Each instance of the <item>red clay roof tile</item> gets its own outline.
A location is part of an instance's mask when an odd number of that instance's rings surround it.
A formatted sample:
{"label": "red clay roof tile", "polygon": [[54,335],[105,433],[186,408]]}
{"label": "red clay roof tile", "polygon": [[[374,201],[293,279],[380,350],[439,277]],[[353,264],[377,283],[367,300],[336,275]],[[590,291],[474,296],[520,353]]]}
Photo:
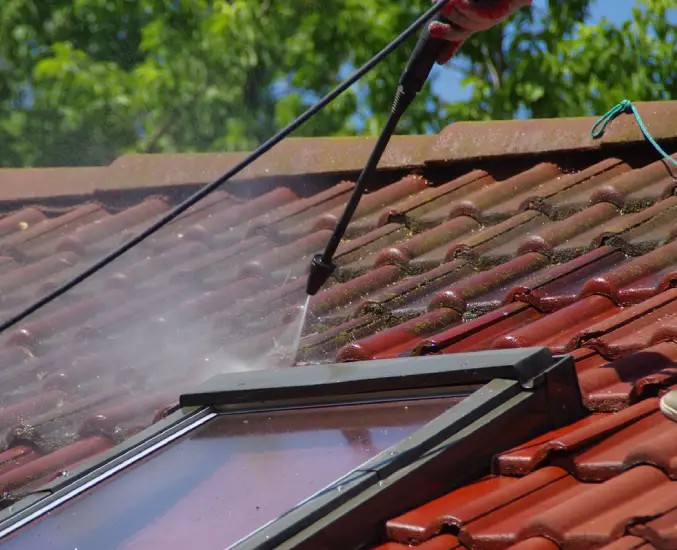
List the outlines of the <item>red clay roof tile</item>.
{"label": "red clay roof tile", "polygon": [[399,265],[408,266],[413,259],[422,256],[462,237],[480,229],[480,224],[471,217],[461,216],[443,223],[436,227],[417,234],[394,246],[382,249],[374,261],[374,267],[385,265]]}
{"label": "red clay roof tile", "polygon": [[638,549],[647,550],[654,548],[661,550],[668,550],[677,546],[677,510],[671,510],[671,511],[654,519],[630,527],[629,531],[632,535],[636,535],[647,541],[649,541],[646,546],[637,546]]}
{"label": "red clay roof tile", "polygon": [[558,167],[550,163],[543,163],[503,181],[492,183],[466,197],[462,200],[453,202],[448,210],[448,217],[467,216],[473,217],[480,222],[494,224],[514,216],[518,211],[523,199],[523,195],[528,195],[539,186],[558,177],[562,174]]}
{"label": "red clay roof tile", "polygon": [[0,475],[0,486],[3,492],[11,492],[25,485],[27,481],[32,481],[53,473],[76,462],[89,458],[110,448],[114,445],[113,441],[104,435],[94,435],[79,440],[50,454],[34,459]]}
{"label": "red clay roof tile", "polygon": [[28,463],[41,456],[31,447],[23,445],[17,445],[1,453],[0,454],[0,476],[18,467]]}
{"label": "red clay roof tile", "polygon": [[[670,547],[670,526],[660,518],[670,516],[675,468],[671,425],[657,412],[655,396],[677,381],[677,325],[673,327],[676,240],[674,181],[663,162],[632,154],[632,147],[614,147],[620,140],[643,141],[633,121],[620,116],[600,141],[588,137],[592,119],[452,125],[438,136],[396,138],[382,166],[400,170],[383,174],[361,203],[335,258],[339,267],[327,288],[312,299],[299,361],[351,360],[535,345],[573,354],[585,405],[595,414],[574,425],[542,436],[496,458],[493,477],[459,489],[388,523],[386,548],[402,548],[410,541],[424,542],[419,548],[570,550]],[[12,331],[0,349],[0,381],[5,389],[0,407],[0,422],[7,447],[0,455],[0,484],[16,489],[36,486],[159,418],[182,389],[224,369],[281,367],[280,346],[298,316],[310,255],[322,250],[354,184],[349,180],[364,160],[366,140],[292,140],[228,189],[210,196],[106,271]],[[22,198],[9,188],[0,225],[0,302],[4,316],[77,273],[95,257],[136,233],[187,194],[182,185],[200,183],[241,157],[224,155],[131,155],[80,177],[81,202],[73,200],[73,185],[61,187],[74,206],[39,204],[29,196],[55,195],[36,184]],[[676,137],[666,121],[675,104],[637,104],[659,137]],[[314,186],[316,174],[335,179],[335,186]],[[66,172],[44,172],[43,177],[66,177]],[[443,530],[460,528],[459,539]]]}
{"label": "red clay roof tile", "polygon": [[81,206],[71,211],[50,219],[46,219],[21,232],[10,235],[4,238],[0,246],[4,252],[24,262],[34,261],[43,257],[48,254],[57,252],[58,238],[68,234],[84,225],[109,216],[108,212],[100,205],[92,203]]}
{"label": "red clay roof tile", "polygon": [[656,399],[649,399],[615,414],[605,413],[599,413],[591,415],[572,425],[542,435],[516,449],[505,452],[498,456],[495,463],[498,470],[502,475],[525,475],[542,465],[560,457],[583,450],[620,431],[631,425],[635,424],[644,418],[655,414],[658,410],[658,404]]}
{"label": "red clay roof tile", "polygon": [[584,358],[576,359],[579,383],[588,407],[600,411],[616,410],[619,406],[625,406],[659,393],[661,389],[675,383],[677,371],[674,366],[677,356],[677,343],[666,341],[631,355],[627,355],[611,362],[592,350],[586,349],[589,353]]}
{"label": "red clay roof tile", "polygon": [[386,351],[391,355],[396,354],[399,349],[403,351],[429,334],[436,333],[450,325],[459,323],[461,319],[460,313],[454,309],[446,308],[438,308],[436,309],[373,335],[342,347],[335,358],[338,362],[367,360],[375,358]]}
{"label": "red clay roof tile", "polygon": [[569,261],[558,265],[549,265],[512,287],[504,298],[504,302],[518,301],[530,304],[543,312],[551,312],[567,306],[580,299],[580,294],[586,282],[598,273],[603,273],[626,260],[626,256],[614,247],[604,246]]}
{"label": "red clay roof tile", "polygon": [[601,186],[620,175],[631,170],[630,166],[616,158],[608,158],[583,170],[559,176],[539,187],[533,195],[523,199],[520,209],[531,209],[541,211],[553,220],[558,220],[568,217],[590,205],[601,201],[592,199],[591,195]]}
{"label": "red clay roof tile", "polygon": [[460,199],[495,184],[495,180],[486,172],[482,170],[473,170],[467,174],[437,186],[430,187],[410,197],[407,197],[376,214],[378,218],[378,225],[383,225],[391,221],[398,221],[409,226],[416,224],[422,217],[438,209],[445,212],[449,203]]}
{"label": "red clay roof tile", "polygon": [[547,316],[535,322],[500,337],[492,343],[492,349],[540,346],[547,346],[557,353],[564,353],[574,350],[590,337],[592,331],[598,324],[615,315],[619,310],[612,301],[602,296],[590,296],[574,303]]}
{"label": "red clay roof tile", "polygon": [[461,325],[422,341],[415,347],[415,354],[424,354],[433,352],[452,353],[490,349],[498,337],[527,325],[545,317],[539,311],[524,304],[514,303],[499,308]]}
{"label": "red clay roof tile", "polygon": [[529,478],[519,479],[497,476],[492,476],[463,487],[388,522],[387,527],[388,536],[392,539],[402,542],[422,541],[427,540],[440,533],[445,526],[459,527],[464,524],[480,517],[502,505],[528,494],[567,475],[563,470],[551,468]]}
{"label": "red clay roof tile", "polygon": [[[501,299],[505,293],[506,288],[514,281],[522,278],[547,265],[548,261],[546,257],[537,253],[530,253],[519,256],[496,267],[479,273],[449,286],[443,291],[433,296],[429,306],[430,309],[441,307],[451,307],[462,313],[469,309],[474,310],[490,311],[501,305]],[[480,301],[486,305],[482,308],[473,305]]]}
{"label": "red clay roof tile", "polygon": [[[351,223],[346,234],[346,238],[354,238],[374,229],[381,224],[377,223],[383,215],[381,211],[388,206],[427,189],[430,184],[427,180],[419,176],[412,175],[404,178],[392,184],[370,193],[365,193],[358,205],[354,214],[355,223]],[[344,210],[344,204],[340,204],[330,211],[319,216],[311,227],[311,231],[316,231],[322,229],[328,229],[333,230]],[[378,217],[360,221],[360,219],[376,212]]]}
{"label": "red clay roof tile", "polygon": [[623,536],[630,525],[643,518],[661,514],[674,507],[677,502],[677,493],[673,482],[668,479],[663,472],[648,466],[638,466],[597,486],[590,484],[580,484],[584,489],[578,491],[570,498],[560,500],[538,510],[534,510],[535,514],[528,518],[515,535],[520,538],[535,534],[542,534],[568,548],[577,549],[593,548],[610,542]]}
{"label": "red clay roof tile", "polygon": [[599,550],[655,550],[655,547],[641,538],[633,536],[626,536],[604,546]]}
{"label": "red clay roof tile", "polygon": [[28,207],[4,217],[0,220],[0,236],[5,237],[11,234],[27,230],[37,224],[46,220],[46,216],[40,209],[33,207]]}
{"label": "red clay roof tile", "polygon": [[578,454],[574,459],[575,474],[581,479],[596,481],[610,478],[639,464],[649,464],[661,469],[673,479],[677,476],[677,448],[676,444],[677,424],[667,418],[658,411],[639,420],[622,431],[607,438],[588,451]]}
{"label": "red clay roof tile", "polygon": [[[436,537],[422,544],[415,547],[419,550],[453,550],[458,548],[462,548],[462,546],[456,537],[452,535],[445,534]],[[379,546],[374,550],[403,550],[412,548],[411,546],[393,542],[389,542]]]}

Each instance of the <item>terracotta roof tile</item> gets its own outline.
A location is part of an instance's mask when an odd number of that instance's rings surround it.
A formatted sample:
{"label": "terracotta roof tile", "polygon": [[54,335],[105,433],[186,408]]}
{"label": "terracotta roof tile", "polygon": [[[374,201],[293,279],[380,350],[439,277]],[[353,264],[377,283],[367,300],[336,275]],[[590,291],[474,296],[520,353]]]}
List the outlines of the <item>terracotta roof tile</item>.
{"label": "terracotta roof tile", "polygon": [[637,353],[626,356],[611,362],[592,350],[585,348],[576,351],[586,354],[576,358],[579,381],[587,406],[594,410],[602,411],[613,410],[659,393],[660,390],[674,383],[677,371],[673,365],[677,359],[677,344],[670,340],[647,348]]}
{"label": "terracotta roof tile", "polygon": [[349,361],[357,361],[373,359],[387,350],[390,356],[401,350],[405,351],[411,344],[432,333],[436,333],[450,325],[457,324],[462,320],[459,312],[450,308],[439,308],[427,313],[416,317],[408,321],[401,323],[394,327],[362,339],[357,343],[348,344],[341,349],[335,359],[340,362]]}
{"label": "terracotta roof tile", "polygon": [[521,203],[521,209],[532,209],[541,211],[551,218],[556,220],[565,218],[597,202],[614,202],[597,196],[597,192],[599,188],[617,180],[620,175],[630,171],[631,167],[619,159],[609,158],[578,172],[561,175],[539,187],[534,194],[523,199]]}
{"label": "terracotta roof tile", "polygon": [[483,271],[463,280],[448,286],[445,290],[440,292],[433,296],[430,302],[429,308],[446,307],[452,307],[461,313],[469,310],[475,313],[480,312],[488,312],[500,306],[506,290],[515,280],[519,280],[548,264],[547,258],[541,254],[535,253],[528,253],[517,257],[489,270]]}
{"label": "terracotta roof tile", "polygon": [[[462,548],[462,546],[456,537],[452,535],[441,535],[420,545],[416,546],[417,549],[422,550],[453,550],[457,548]],[[412,546],[391,542],[378,546],[377,550],[404,550],[411,547]]]}
{"label": "terracotta roof tile", "polygon": [[[589,138],[592,119],[454,124],[437,136],[395,138],[371,190],[363,199],[335,258],[339,267],[325,289],[311,300],[298,364],[541,345],[574,355],[584,403],[593,413],[577,424],[549,433],[495,458],[493,476],[468,485],[389,522],[381,549],[404,548],[414,540],[421,549],[609,550],[667,548],[674,538],[667,520],[675,507],[673,426],[657,412],[655,396],[676,383],[675,261],[677,248],[675,180],[664,163],[634,147],[644,141],[630,117],[618,117],[600,141]],[[183,389],[225,369],[288,367],[285,347],[300,311],[310,256],[324,247],[374,139],[289,140],[227,187],[201,202],[104,272],[6,334],[0,349],[0,485],[12,492],[32,489],[158,419]],[[155,220],[186,195],[190,186],[205,182],[241,158],[239,154],[208,155],[129,155],[102,169],[0,172],[8,191],[0,200],[0,309],[5,317],[74,275],[98,257]],[[676,134],[666,121],[675,113],[675,103],[636,104],[653,132],[674,152]],[[23,172],[26,193],[18,193]]]}
{"label": "terracotta roof tile", "polygon": [[525,196],[529,196],[541,185],[563,175],[558,167],[549,163],[544,163],[501,182],[490,184],[459,201],[453,201],[448,209],[450,218],[463,215],[472,217],[483,223],[496,223],[515,215],[523,201]]}
{"label": "terracotta roof tile", "polygon": [[502,475],[526,475],[542,465],[554,460],[561,463],[563,456],[568,457],[592,447],[596,449],[600,440],[607,438],[620,431],[622,435],[627,432],[626,428],[649,416],[657,416],[658,404],[657,399],[649,399],[615,414],[605,413],[595,413],[579,421],[573,425],[542,435],[518,448],[505,452],[497,457],[495,466]]}
{"label": "terracotta roof tile", "polygon": [[112,447],[114,442],[101,434],[84,438],[48,454],[22,464],[5,473],[0,476],[0,486],[6,492],[14,491],[27,483],[56,472],[75,463],[91,457]]}
{"label": "terracotta roof tile", "polygon": [[642,539],[634,536],[626,536],[604,546],[599,550],[655,550],[656,547]]}
{"label": "terracotta roof tile", "polygon": [[530,304],[543,312],[551,312],[567,306],[580,299],[583,286],[598,273],[605,273],[617,265],[626,261],[626,256],[614,247],[604,246],[569,261],[558,265],[550,264],[545,268],[538,271],[518,284],[513,285],[505,296],[504,301],[508,303],[518,301]]}
{"label": "terracotta roof tile", "polygon": [[645,540],[649,541],[646,546],[637,546],[643,550],[654,548],[662,550],[672,548],[677,544],[677,535],[676,531],[677,519],[677,510],[671,510],[671,511],[645,523],[631,526],[629,530],[631,534],[636,535]]}
{"label": "terracotta roof tile", "polygon": [[[635,537],[623,537],[626,529],[638,519],[664,513],[673,505],[675,498],[673,483],[658,470],[645,466],[633,469],[600,485],[581,483],[560,469],[546,468],[515,481],[504,487],[487,487],[491,492],[479,493],[467,510],[462,505],[468,501],[467,490],[481,488],[480,484],[459,490],[420,508],[416,511],[389,522],[388,533],[394,539],[405,541],[434,541],[440,537],[435,537],[444,524],[460,527],[459,540],[467,548],[515,549],[558,548],[639,548],[644,541]],[[646,528],[630,527],[635,532]],[[511,478],[492,478],[507,481]]]}

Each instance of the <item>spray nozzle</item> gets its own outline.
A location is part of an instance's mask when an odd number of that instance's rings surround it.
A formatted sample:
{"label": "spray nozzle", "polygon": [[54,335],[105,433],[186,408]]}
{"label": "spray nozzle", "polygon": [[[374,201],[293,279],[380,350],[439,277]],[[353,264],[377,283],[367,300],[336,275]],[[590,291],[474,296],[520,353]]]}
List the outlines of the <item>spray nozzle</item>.
{"label": "spray nozzle", "polygon": [[314,296],[325,283],[335,270],[336,266],[332,263],[324,260],[323,254],[319,253],[314,256],[311,263],[306,289],[309,296]]}

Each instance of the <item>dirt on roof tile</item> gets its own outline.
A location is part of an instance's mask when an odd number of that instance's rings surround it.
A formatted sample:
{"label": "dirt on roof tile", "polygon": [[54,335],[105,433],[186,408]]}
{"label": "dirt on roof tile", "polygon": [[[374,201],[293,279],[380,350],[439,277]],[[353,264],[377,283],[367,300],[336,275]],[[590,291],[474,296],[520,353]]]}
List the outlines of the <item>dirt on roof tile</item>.
{"label": "dirt on roof tile", "polygon": [[[487,550],[577,550],[670,547],[672,534],[666,521],[674,507],[673,427],[657,410],[655,397],[677,382],[677,326],[675,318],[675,178],[657,157],[631,154],[643,139],[631,117],[618,117],[599,141],[588,137],[592,119],[454,124],[438,136],[397,138],[382,165],[382,177],[360,205],[335,258],[339,267],[325,289],[311,300],[297,363],[346,361],[539,345],[573,355],[588,418],[496,457],[493,477],[474,482],[385,524],[381,549],[406,547]],[[236,193],[218,191],[83,286],[6,334],[0,349],[0,426],[5,444],[0,455],[0,485],[18,493],[33,488],[157,420],[183,389],[223,371],[290,366],[290,334],[297,332],[310,256],[324,248],[373,139],[292,140],[264,163],[244,173]],[[0,182],[9,181],[0,223],[0,313],[5,317],[69,278],[165,212],[183,196],[171,188],[207,182],[242,155],[130,155],[98,170],[0,172]],[[676,135],[666,122],[676,105],[638,104],[646,123],[673,147]],[[331,174],[334,186],[313,186],[308,177]],[[35,184],[19,197],[17,181]],[[106,202],[104,194],[116,192],[116,200]],[[559,153],[577,158],[569,165]],[[497,170],[518,156],[519,163]],[[252,181],[267,178],[267,187]]]}

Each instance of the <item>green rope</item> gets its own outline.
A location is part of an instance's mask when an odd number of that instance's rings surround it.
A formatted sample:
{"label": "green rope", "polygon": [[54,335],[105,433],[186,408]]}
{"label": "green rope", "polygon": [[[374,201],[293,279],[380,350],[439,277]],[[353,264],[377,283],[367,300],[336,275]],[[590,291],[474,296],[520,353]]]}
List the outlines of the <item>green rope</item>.
{"label": "green rope", "polygon": [[597,121],[591,130],[591,134],[594,139],[599,138],[604,132],[611,121],[620,114],[624,112],[630,114],[634,114],[637,122],[644,136],[665,159],[677,167],[677,161],[665,152],[649,133],[642,120],[638,112],[630,100],[625,99],[610,110]]}

